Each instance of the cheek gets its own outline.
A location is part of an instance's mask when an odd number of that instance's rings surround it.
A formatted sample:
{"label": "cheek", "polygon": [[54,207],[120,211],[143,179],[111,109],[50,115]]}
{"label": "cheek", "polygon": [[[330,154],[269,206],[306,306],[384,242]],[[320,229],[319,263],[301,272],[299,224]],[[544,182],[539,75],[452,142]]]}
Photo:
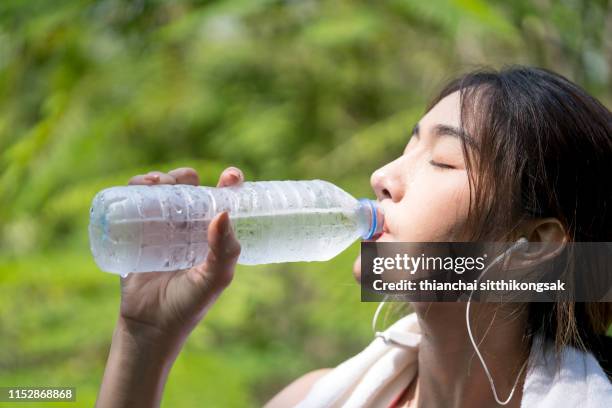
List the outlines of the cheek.
{"label": "cheek", "polygon": [[466,171],[442,171],[432,170],[412,182],[398,206],[396,216],[392,221],[396,225],[392,225],[396,240],[421,242],[430,241],[447,241],[452,240],[455,233],[464,224],[469,206],[469,185]]}

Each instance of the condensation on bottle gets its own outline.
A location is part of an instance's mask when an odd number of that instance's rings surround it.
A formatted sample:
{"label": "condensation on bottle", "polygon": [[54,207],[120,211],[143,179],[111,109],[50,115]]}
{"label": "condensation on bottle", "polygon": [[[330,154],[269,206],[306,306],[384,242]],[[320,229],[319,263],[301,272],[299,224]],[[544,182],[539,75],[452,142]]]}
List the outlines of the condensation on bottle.
{"label": "condensation on bottle", "polygon": [[334,257],[359,238],[368,239],[381,234],[385,217],[377,202],[366,199],[358,200],[334,184],[320,180],[301,181],[274,181],[246,182],[236,186],[217,188],[185,185],[123,186],[105,189],[94,197],[90,213],[89,233],[91,250],[97,264],[102,270],[123,275],[137,272],[186,270],[205,261],[208,252],[207,229],[214,216],[223,211],[228,212],[232,227],[241,246],[238,263],[247,265],[302,261],[325,261]]}

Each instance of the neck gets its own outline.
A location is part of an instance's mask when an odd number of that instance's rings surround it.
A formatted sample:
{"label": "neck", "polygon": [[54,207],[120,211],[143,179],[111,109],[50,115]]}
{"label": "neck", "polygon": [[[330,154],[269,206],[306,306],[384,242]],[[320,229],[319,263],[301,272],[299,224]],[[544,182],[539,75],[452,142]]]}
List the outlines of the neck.
{"label": "neck", "polygon": [[[469,339],[465,319],[466,303],[414,303],[423,335],[419,348],[418,391],[420,406],[470,407],[477,406],[498,406],[494,398],[489,381]],[[524,335],[526,326],[526,313],[520,310],[518,304],[486,304],[472,303],[470,320],[473,335],[493,379],[498,396],[501,401],[505,401],[513,388],[518,375],[529,354],[530,346]],[[513,397],[506,407],[519,407],[526,368],[520,378]]]}

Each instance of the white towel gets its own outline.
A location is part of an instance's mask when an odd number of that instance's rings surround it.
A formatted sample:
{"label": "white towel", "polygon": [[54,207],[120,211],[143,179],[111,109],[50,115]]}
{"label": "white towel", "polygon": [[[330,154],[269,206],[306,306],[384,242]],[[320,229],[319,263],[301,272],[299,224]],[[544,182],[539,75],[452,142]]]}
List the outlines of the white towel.
{"label": "white towel", "polygon": [[[395,345],[380,338],[375,338],[363,351],[339,365],[316,382],[307,396],[295,408],[328,408],[387,407],[414,377],[417,371],[417,359],[421,333],[416,314],[412,313],[398,321],[383,333],[387,338],[395,341]],[[562,354],[559,367],[555,362],[555,356],[549,347],[544,353],[540,344],[541,339],[536,339],[531,350],[521,404],[521,408],[556,408],[563,407],[612,408],[612,386],[606,375],[592,354],[583,352],[571,347],[566,347]]]}

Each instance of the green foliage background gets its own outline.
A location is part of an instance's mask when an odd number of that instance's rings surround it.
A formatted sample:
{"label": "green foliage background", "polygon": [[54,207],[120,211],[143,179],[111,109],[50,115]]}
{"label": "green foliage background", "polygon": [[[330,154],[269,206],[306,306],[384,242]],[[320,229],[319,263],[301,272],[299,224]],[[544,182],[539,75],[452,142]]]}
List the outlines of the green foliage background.
{"label": "green foliage background", "polygon": [[[79,406],[93,406],[119,305],[118,278],[98,271],[90,256],[86,232],[89,205],[94,194],[102,188],[125,183],[133,175],[155,169],[165,171],[185,165],[199,169],[204,184],[214,184],[222,168],[237,164],[251,180],[320,178],[330,180],[358,196],[372,196],[368,181],[371,171],[400,154],[414,122],[422,115],[426,102],[447,79],[472,68],[517,63],[548,67],[578,82],[609,106],[612,99],[612,18],[609,0],[518,1],[448,0],[330,1],[286,0],[176,1],[148,0],[2,0],[0,12],[0,386],[76,385]],[[165,407],[239,407],[260,405],[287,383],[308,370],[335,365],[361,349],[371,338],[369,323],[374,305],[360,303],[359,290],[349,271],[359,248],[355,245],[331,262],[238,268],[235,281],[190,338],[171,373],[163,403]],[[47,404],[56,407],[76,404]]]}

